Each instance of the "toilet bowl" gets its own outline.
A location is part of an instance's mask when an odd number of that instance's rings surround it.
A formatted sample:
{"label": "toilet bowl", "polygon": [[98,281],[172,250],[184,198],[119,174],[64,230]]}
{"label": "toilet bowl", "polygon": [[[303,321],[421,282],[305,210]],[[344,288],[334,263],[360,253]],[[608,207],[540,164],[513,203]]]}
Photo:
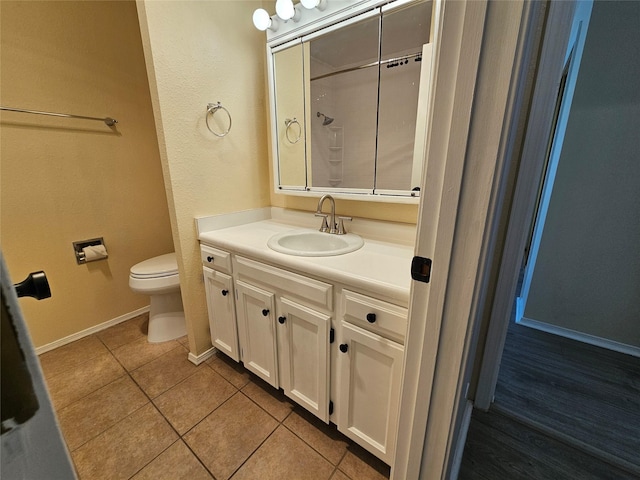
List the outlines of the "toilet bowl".
{"label": "toilet bowl", "polygon": [[133,292],[150,296],[150,306],[148,332],[148,342],[155,343],[167,341],[186,335],[186,327],[183,306],[180,291],[180,283],[175,252],[147,259],[130,268],[129,285]]}

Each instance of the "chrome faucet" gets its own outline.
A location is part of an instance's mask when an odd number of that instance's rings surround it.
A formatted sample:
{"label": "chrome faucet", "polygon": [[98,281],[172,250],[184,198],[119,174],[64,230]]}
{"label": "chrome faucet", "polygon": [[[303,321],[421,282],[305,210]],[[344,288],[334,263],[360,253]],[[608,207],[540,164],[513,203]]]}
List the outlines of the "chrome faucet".
{"label": "chrome faucet", "polygon": [[[335,201],[331,195],[325,193],[320,199],[318,203],[317,210],[314,216],[323,217],[322,226],[321,224],[320,231],[323,232],[328,232],[332,234],[338,233],[337,232],[335,220]],[[326,199],[330,200],[331,209],[330,218],[330,222],[328,225],[327,218],[327,214],[322,213],[323,204]]]}

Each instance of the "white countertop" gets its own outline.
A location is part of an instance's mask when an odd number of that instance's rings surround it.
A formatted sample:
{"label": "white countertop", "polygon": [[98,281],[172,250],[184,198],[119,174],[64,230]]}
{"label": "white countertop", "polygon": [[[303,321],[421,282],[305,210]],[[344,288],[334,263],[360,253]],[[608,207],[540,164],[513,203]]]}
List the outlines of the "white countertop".
{"label": "white countertop", "polygon": [[276,234],[293,230],[309,230],[302,227],[298,228],[289,224],[278,222],[272,219],[268,219],[212,230],[200,231],[198,238],[202,243],[288,269],[366,290],[396,300],[406,306],[408,302],[411,281],[410,266],[414,250],[411,246],[367,238],[363,235],[364,243],[363,247],[353,252],[337,256],[307,257],[288,255],[271,250],[267,245],[269,238]]}

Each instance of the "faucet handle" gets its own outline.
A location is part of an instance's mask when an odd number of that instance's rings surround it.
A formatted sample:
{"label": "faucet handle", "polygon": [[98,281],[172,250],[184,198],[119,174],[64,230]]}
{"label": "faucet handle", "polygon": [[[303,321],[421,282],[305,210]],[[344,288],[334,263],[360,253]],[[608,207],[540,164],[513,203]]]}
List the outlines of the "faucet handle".
{"label": "faucet handle", "polygon": [[328,214],[325,214],[317,212],[315,214],[316,217],[321,217],[323,218],[321,226],[319,230],[319,231],[324,232],[330,231],[329,230],[328,222],[327,220]]}
{"label": "faucet handle", "polygon": [[339,216],[338,218],[339,220],[337,233],[338,235],[342,235],[347,233],[344,226],[344,222],[345,220],[350,221],[352,221],[352,217],[347,217]]}

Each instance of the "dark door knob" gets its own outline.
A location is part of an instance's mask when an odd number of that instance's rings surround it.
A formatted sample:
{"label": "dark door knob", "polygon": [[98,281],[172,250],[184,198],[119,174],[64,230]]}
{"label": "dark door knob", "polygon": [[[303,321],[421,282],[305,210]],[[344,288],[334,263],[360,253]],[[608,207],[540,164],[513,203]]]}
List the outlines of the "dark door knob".
{"label": "dark door knob", "polygon": [[286,317],[284,316],[280,316],[278,319],[278,320],[280,324],[284,324],[286,320]]}
{"label": "dark door knob", "polygon": [[229,293],[228,290],[224,289],[221,292],[222,295],[225,296]]}
{"label": "dark door knob", "polygon": [[51,297],[51,293],[49,284],[46,275],[43,271],[30,273],[26,279],[19,283],[14,285],[16,291],[16,295],[19,297],[29,296],[40,300]]}
{"label": "dark door knob", "polygon": [[376,314],[374,313],[368,313],[366,316],[367,321],[370,323],[375,323],[376,319]]}
{"label": "dark door knob", "polygon": [[210,256],[207,256],[207,260],[208,262],[212,262],[214,261],[214,257]]}
{"label": "dark door knob", "polygon": [[342,353],[346,353],[348,350],[348,344],[344,343],[346,344],[340,344],[339,348]]}
{"label": "dark door knob", "polygon": [[263,309],[262,312],[263,316],[265,316],[265,317],[269,315],[269,309]]}

